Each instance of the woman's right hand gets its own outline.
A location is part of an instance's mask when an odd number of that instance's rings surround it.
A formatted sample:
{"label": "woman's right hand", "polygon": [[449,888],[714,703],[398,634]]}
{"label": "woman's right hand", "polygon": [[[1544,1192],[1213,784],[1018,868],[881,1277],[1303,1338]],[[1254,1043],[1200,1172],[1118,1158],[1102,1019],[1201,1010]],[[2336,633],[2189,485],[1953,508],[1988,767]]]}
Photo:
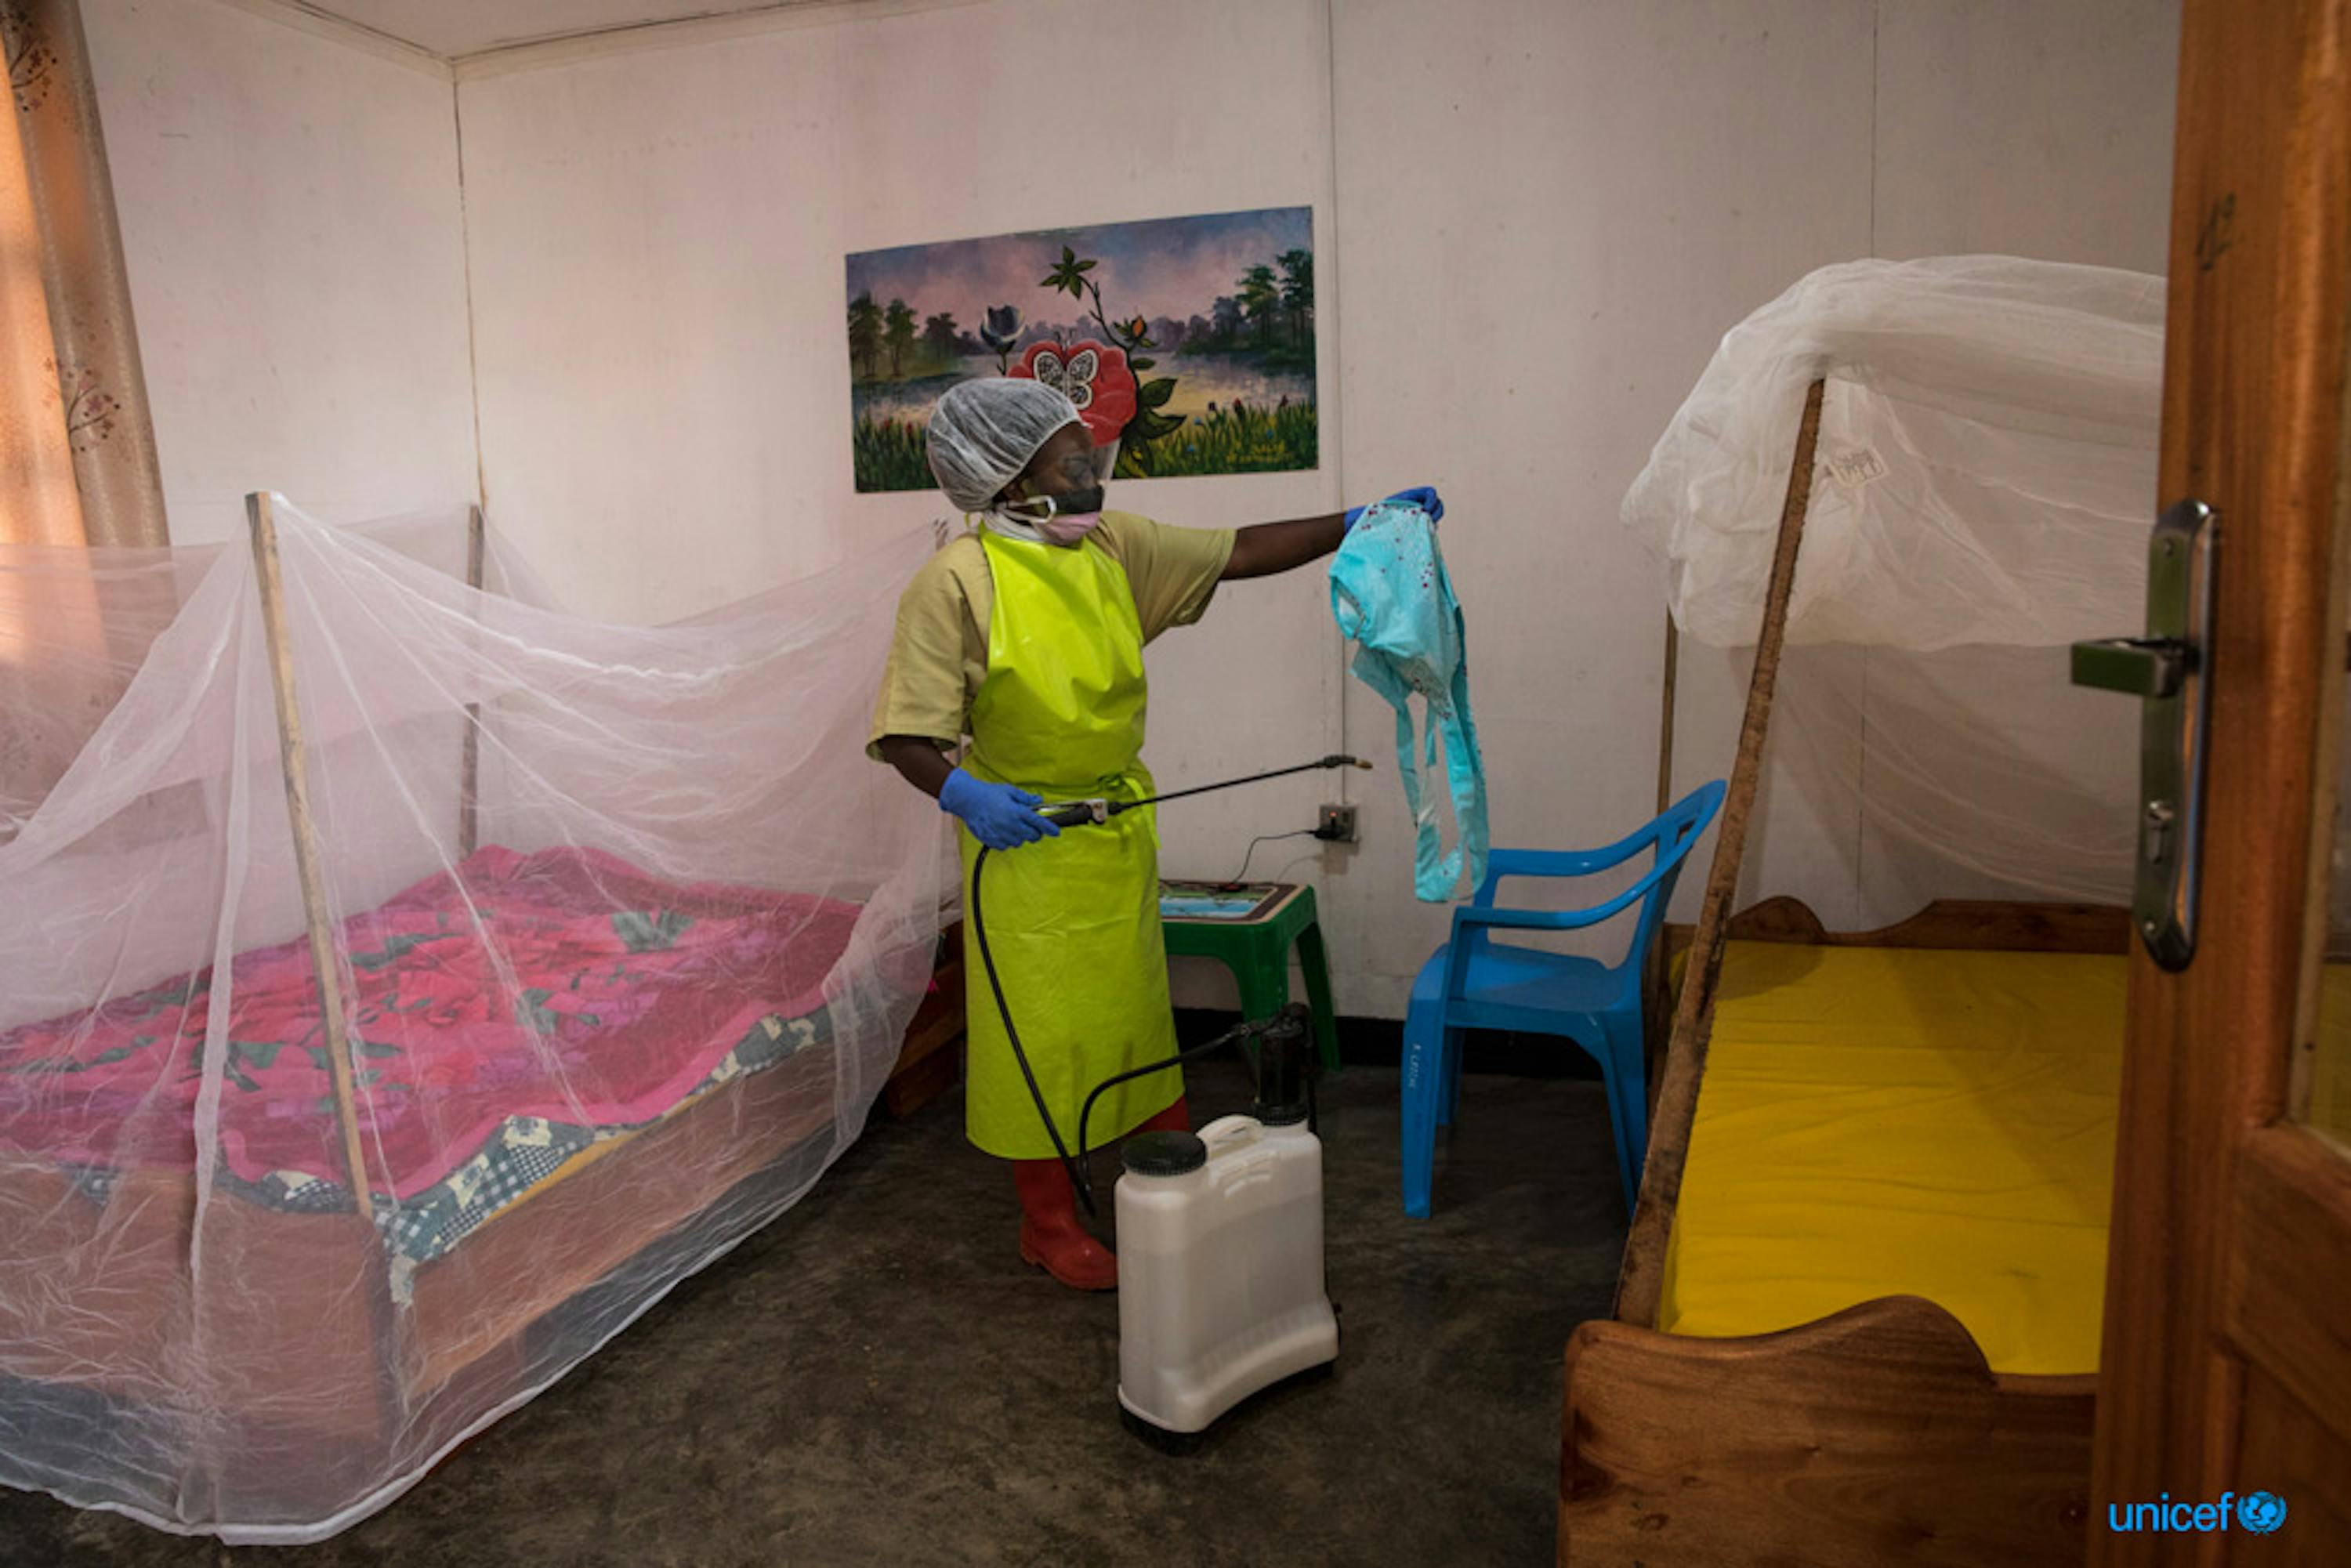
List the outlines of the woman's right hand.
{"label": "woman's right hand", "polygon": [[1035,810],[1043,803],[1040,797],[1013,786],[983,781],[958,767],[952,771],[938,793],[941,808],[961,820],[978,841],[992,851],[1006,851],[1048,836],[1059,837],[1060,828]]}

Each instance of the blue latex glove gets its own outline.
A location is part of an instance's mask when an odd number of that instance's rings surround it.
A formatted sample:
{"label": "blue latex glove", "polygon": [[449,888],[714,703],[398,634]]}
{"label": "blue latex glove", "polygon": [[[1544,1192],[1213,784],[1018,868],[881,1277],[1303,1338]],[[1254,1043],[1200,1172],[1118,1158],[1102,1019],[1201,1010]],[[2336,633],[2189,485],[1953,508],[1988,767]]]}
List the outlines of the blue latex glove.
{"label": "blue latex glove", "polygon": [[[1398,502],[1418,507],[1428,514],[1432,522],[1440,521],[1446,509],[1437,493],[1433,487],[1422,486],[1400,492],[1386,498],[1387,502]],[[1348,510],[1344,515],[1343,532],[1353,528],[1368,507],[1358,507]]]}
{"label": "blue latex glove", "polygon": [[1059,836],[1060,828],[1035,810],[1042,802],[1040,797],[1010,785],[987,782],[956,767],[943,784],[938,798],[941,808],[960,819],[982,844],[994,851],[1006,851],[1047,836]]}

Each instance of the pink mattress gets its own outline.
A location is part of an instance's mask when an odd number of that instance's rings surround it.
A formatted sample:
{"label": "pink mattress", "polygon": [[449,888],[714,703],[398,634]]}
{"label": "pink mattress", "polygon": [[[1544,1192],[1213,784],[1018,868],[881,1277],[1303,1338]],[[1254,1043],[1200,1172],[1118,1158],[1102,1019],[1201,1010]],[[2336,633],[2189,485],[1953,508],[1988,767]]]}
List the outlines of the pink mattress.
{"label": "pink mattress", "polygon": [[[823,980],[846,946],[859,909],[839,901],[716,883],[666,883],[595,850],[554,850],[527,855],[492,846],[341,925],[357,991],[349,1003],[361,1043],[360,1117],[374,1186],[407,1198],[444,1179],[511,1117],[538,1117],[572,1125],[619,1126],[654,1119],[701,1084],[740,1041],[821,1010]],[[104,1006],[0,1033],[0,1140],[67,1166],[190,1169],[212,975],[209,968]],[[248,1183],[282,1172],[344,1179],[308,942],[299,939],[235,958],[219,1099],[221,1157]]]}

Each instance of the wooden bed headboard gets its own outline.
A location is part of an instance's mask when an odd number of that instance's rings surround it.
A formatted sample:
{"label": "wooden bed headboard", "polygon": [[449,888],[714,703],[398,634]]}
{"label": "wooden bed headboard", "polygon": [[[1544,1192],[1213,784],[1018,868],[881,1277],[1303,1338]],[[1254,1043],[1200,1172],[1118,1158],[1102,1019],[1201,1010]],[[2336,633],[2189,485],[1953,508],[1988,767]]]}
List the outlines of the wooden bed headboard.
{"label": "wooden bed headboard", "polygon": [[[2123,906],[2084,904],[1960,900],[1936,900],[1900,923],[1865,932],[1832,932],[1802,899],[1784,895],[1763,900],[1730,918],[1724,939],[1816,946],[2126,955],[2131,936],[2128,912]],[[1669,924],[1665,929],[1665,946],[1669,960],[1689,948],[1697,927],[1687,924]]]}

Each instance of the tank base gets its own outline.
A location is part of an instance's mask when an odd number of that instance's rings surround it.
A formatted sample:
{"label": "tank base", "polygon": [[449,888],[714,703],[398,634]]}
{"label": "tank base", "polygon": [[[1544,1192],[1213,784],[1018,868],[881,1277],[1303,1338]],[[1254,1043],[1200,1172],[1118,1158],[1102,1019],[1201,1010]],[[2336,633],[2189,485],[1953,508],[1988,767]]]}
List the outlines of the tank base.
{"label": "tank base", "polygon": [[1237,1412],[1248,1408],[1282,1392],[1328,1381],[1335,1373],[1335,1357],[1273,1382],[1249,1394],[1199,1430],[1186,1432],[1171,1430],[1137,1413],[1122,1399],[1120,1406],[1121,1423],[1144,1444],[1171,1457],[1187,1458],[1199,1452],[1217,1427]]}

